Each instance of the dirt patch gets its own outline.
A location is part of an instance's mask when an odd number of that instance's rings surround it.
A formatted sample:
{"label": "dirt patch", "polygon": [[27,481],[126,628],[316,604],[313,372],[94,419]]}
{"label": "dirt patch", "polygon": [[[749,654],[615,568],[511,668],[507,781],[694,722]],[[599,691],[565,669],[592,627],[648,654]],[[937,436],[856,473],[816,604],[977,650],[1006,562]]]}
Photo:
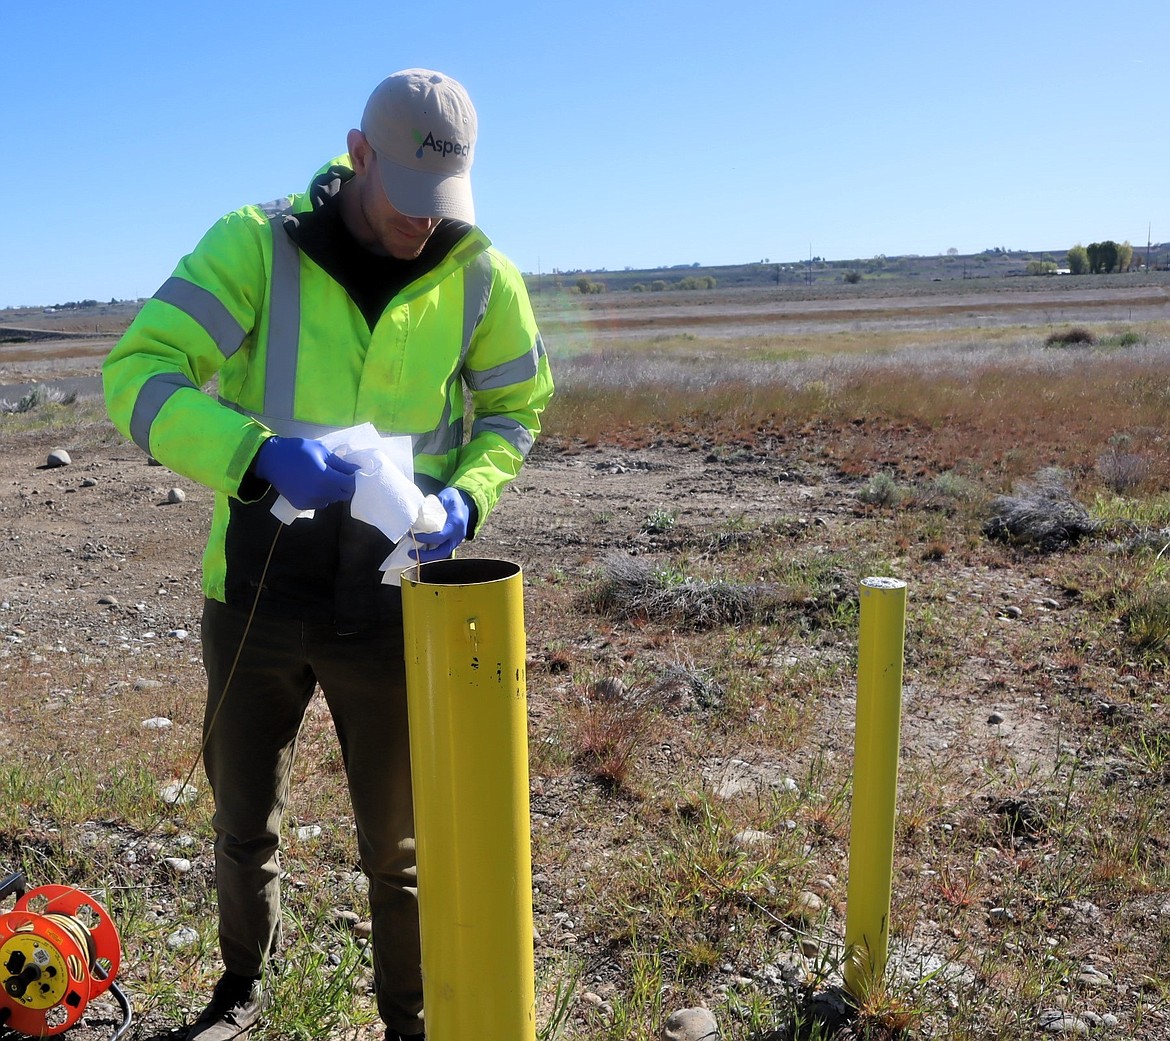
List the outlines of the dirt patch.
{"label": "dirt patch", "polygon": [[[1120,864],[1101,854],[1071,895],[1043,888],[1068,857],[1066,839],[1082,854],[1097,840],[1074,829],[1082,777],[1116,802],[1091,820],[1121,834],[1131,807],[1162,782],[1124,750],[1164,721],[1165,673],[1143,669],[1119,649],[1118,628],[1091,599],[1093,581],[1118,564],[1099,543],[1044,555],[984,538],[973,507],[913,496],[897,506],[874,505],[862,495],[875,468],[918,475],[923,436],[907,425],[843,431],[814,423],[783,440],[765,433],[738,444],[668,443],[647,430],[633,447],[541,441],[467,555],[515,559],[525,571],[538,966],[574,952],[595,1002],[575,1011],[572,1037],[604,1036],[595,1010],[629,982],[628,952],[599,917],[608,889],[627,884],[615,865],[666,856],[660,835],[709,798],[746,830],[796,835],[791,871],[823,899],[829,931],[840,931],[847,869],[844,806],[856,700],[856,585],[870,573],[903,578],[909,587],[901,740],[902,788],[895,868],[902,913],[900,943],[927,946],[965,979],[962,1001],[1019,997],[1013,970],[1032,949],[1104,966],[1115,985],[1098,1008],[1137,1025],[1136,1009],[1153,992],[1143,976],[1156,961],[1164,835],[1154,827]],[[140,680],[162,680],[159,709],[176,719],[173,772],[181,776],[196,755],[203,675],[199,659],[200,559],[212,503],[211,492],[165,470],[104,427],[69,435],[19,433],[0,455],[0,681],[37,691],[0,717],[0,748],[53,761],[115,752],[119,735],[140,724],[113,694]],[[776,586],[786,608],[782,620],[708,627],[591,610],[587,596],[613,556],[642,559],[674,579],[728,580]],[[772,959],[797,949],[808,932],[769,907],[753,940],[743,931],[743,964],[717,961],[686,997],[716,1006],[735,987],[767,989]],[[607,781],[571,742],[573,722],[626,727],[610,736],[636,738],[632,763],[611,762]],[[94,378],[88,340],[69,357],[47,343],[14,360],[5,348],[2,382],[39,378],[55,366]],[[705,890],[709,917],[728,921],[763,897]],[[99,1041],[110,1035],[118,1010],[106,1000],[69,1037]],[[180,1015],[152,1007],[135,1036],[162,1039]],[[304,739],[315,754],[331,747],[327,713],[313,710]],[[822,448],[853,437],[858,457],[847,471]],[[130,988],[150,973],[133,947],[123,969]],[[199,834],[195,870],[210,879],[209,836]],[[976,299],[931,297],[926,306],[978,309]],[[294,871],[301,886],[322,859],[310,851]],[[4,847],[16,855],[43,822],[33,822]],[[1147,1016],[1132,1037],[1160,1038],[1163,1024]],[[820,308],[823,321],[862,321],[839,306]],[[174,914],[179,900],[167,892],[156,901],[159,914]],[[54,448],[69,449],[71,466],[45,465]],[[883,320],[899,320],[914,309],[897,304]],[[1144,875],[1113,887],[1110,872]],[[1088,1000],[1073,981],[1069,1001]]]}
{"label": "dirt patch", "polygon": [[[669,563],[683,553],[698,561],[715,561],[745,521],[824,541],[824,546],[848,544],[859,521],[855,483],[781,455],[759,454],[729,462],[706,450],[663,446],[633,450],[541,445],[503,498],[485,533],[469,547],[470,554],[517,560],[525,570],[530,663],[529,696],[535,732],[570,692],[554,661],[559,653],[602,674],[680,661],[700,671],[729,637],[715,633],[701,651],[684,636],[654,635],[579,614],[579,598],[609,554],[639,554]],[[72,466],[45,468],[52,441],[29,439],[0,457],[0,542],[6,547],[0,593],[7,650],[3,668],[33,669],[52,656],[81,656],[86,671],[130,678],[136,669],[167,676],[197,703],[199,688],[200,555],[213,497],[210,492],[165,470],[125,443],[71,447]],[[987,675],[957,703],[933,683],[913,678],[907,684],[903,744],[907,761],[944,755],[977,765],[989,753],[1015,756],[1025,772],[1049,763],[1057,748],[1058,719],[1035,709],[1035,695],[1023,684],[996,682],[1009,663],[990,660],[971,666]],[[812,642],[771,648],[776,667],[790,673],[836,661],[835,680],[818,688],[807,707],[815,713],[818,743],[794,754],[778,755],[766,739],[742,735],[730,747],[716,734],[690,737],[697,758],[686,768],[668,751],[647,752],[647,763],[667,787],[685,775],[723,793],[765,791],[808,771],[811,760],[828,749],[847,756],[854,710],[850,646]],[[1002,625],[996,609],[1006,602],[1030,602],[1051,591],[1044,582],[973,564],[964,576],[974,620],[990,629]],[[534,828],[572,820],[575,788],[552,776],[534,778]],[[81,1041],[107,1038],[117,1010],[98,1004],[89,1020],[69,1033]],[[555,937],[560,903],[542,898],[537,908],[542,936]],[[11,720],[0,724],[0,747],[24,740]],[[552,893],[561,887],[553,863],[536,864]],[[595,842],[572,838],[582,858],[603,856]],[[581,952],[603,966],[604,948],[582,941]],[[143,1024],[153,1038],[167,1036],[163,1020]],[[998,710],[1008,722],[989,728],[986,718]],[[186,493],[183,503],[167,501],[175,486]],[[188,633],[181,644],[167,634]]]}

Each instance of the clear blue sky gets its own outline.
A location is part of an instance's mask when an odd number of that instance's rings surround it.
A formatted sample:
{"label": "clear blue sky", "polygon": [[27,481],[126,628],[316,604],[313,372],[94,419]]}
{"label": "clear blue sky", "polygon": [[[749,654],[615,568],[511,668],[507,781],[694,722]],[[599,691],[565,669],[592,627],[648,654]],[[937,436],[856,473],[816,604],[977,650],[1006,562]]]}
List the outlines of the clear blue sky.
{"label": "clear blue sky", "polygon": [[480,114],[480,133],[473,179],[480,225],[525,271],[801,260],[811,253],[830,259],[1006,248],[1051,249],[1108,238],[1144,245],[1151,222],[1154,241],[1170,241],[1170,107],[1166,101],[1170,7],[1166,0],[944,3],[871,0],[531,3],[269,2],[111,2],[103,4],[18,3],[5,7],[0,75],[0,150],[6,190],[0,245],[0,306],[150,295],[214,220],[230,209],[302,189],[318,165],[341,151],[372,87],[390,71],[415,65],[440,69],[465,82]]}

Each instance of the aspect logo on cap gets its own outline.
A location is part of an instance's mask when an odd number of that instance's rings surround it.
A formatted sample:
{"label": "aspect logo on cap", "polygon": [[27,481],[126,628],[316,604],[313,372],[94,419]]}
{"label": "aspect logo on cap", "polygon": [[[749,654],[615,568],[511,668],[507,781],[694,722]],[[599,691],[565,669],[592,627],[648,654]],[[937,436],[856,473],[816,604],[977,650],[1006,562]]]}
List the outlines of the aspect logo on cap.
{"label": "aspect logo on cap", "polygon": [[433,134],[428,132],[425,138],[419,130],[413,128],[412,135],[419,146],[415,154],[418,159],[424,158],[424,149],[428,147],[444,156],[453,154],[465,156],[469,154],[470,144],[466,143],[460,144],[456,142],[443,140],[436,140]]}
{"label": "aspect logo on cap", "polygon": [[474,208],[469,175],[473,157],[478,118],[463,85],[437,71],[413,69],[396,73],[381,82],[368,99],[360,128],[376,153],[382,186],[392,206],[408,216],[451,218],[474,223]]}

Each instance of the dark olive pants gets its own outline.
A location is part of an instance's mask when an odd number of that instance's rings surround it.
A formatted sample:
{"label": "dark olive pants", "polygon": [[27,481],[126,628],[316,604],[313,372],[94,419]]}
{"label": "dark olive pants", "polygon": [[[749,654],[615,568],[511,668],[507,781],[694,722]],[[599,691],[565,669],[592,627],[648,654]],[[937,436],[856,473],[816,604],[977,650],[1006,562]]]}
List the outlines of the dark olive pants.
{"label": "dark olive pants", "polygon": [[[202,635],[209,694],[204,723],[204,762],[215,800],[214,826],[221,954],[226,970],[245,975],[260,975],[280,940],[279,839],[300,728],[315,687],[320,684],[340,743],[357,833],[361,865],[369,880],[375,982],[379,1011],[388,1026],[407,1035],[421,1028],[422,987],[402,625],[390,623],[368,633],[340,636],[331,627],[257,616],[243,638],[248,613],[208,599],[204,609]],[[224,688],[238,651],[239,659],[225,695]]]}

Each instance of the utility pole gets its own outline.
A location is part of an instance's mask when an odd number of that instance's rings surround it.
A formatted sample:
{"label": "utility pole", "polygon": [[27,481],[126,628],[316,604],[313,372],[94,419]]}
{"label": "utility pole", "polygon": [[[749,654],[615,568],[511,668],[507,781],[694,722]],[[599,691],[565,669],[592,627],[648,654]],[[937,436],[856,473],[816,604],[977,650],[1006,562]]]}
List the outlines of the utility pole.
{"label": "utility pole", "polygon": [[1148,225],[1147,245],[1146,266],[1146,272],[1150,272],[1150,261],[1152,234],[1152,221]]}

